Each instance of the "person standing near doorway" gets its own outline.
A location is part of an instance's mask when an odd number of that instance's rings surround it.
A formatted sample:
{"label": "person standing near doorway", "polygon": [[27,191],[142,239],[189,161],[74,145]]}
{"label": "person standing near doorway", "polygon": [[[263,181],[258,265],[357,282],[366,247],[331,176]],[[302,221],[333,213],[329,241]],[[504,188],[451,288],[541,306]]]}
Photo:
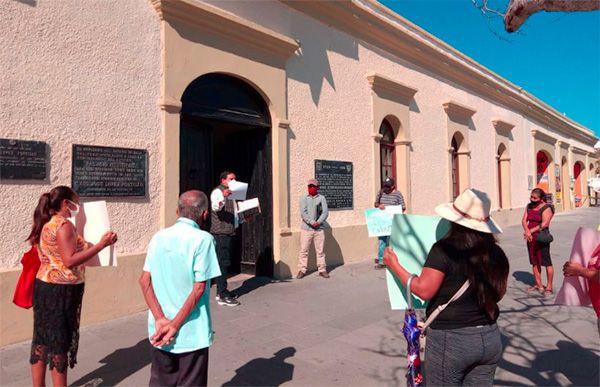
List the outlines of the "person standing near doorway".
{"label": "person standing near doorway", "polygon": [[[537,239],[538,234],[544,229],[548,229],[554,212],[553,207],[546,202],[546,194],[541,188],[536,188],[532,190],[530,197],[530,202],[527,206],[522,218],[522,226],[524,230],[524,239],[526,240],[530,263],[532,266],[535,284],[527,289],[528,292],[539,292],[546,296],[551,296],[553,293],[553,276],[554,272],[550,252],[550,244],[538,242]],[[541,269],[542,266],[546,267],[547,281],[547,285],[543,287]]]}
{"label": "person standing near doorway", "polygon": [[[381,189],[377,195],[375,202],[374,207],[383,210],[388,206],[402,206],[402,213],[406,213],[406,205],[402,193],[396,189],[394,178],[387,177],[384,181]],[[380,236],[378,239],[378,254],[375,263],[375,269],[379,269],[384,268],[383,259],[385,248],[389,246],[390,240],[390,236]]]}
{"label": "person standing near doorway", "polygon": [[213,341],[213,333],[209,301],[210,280],[221,275],[216,256],[214,238],[200,227],[208,217],[208,198],[203,192],[194,190],[185,192],[179,197],[177,212],[178,219],[174,225],[156,233],[151,240],[143,269],[139,282],[146,302],[149,308],[148,321],[149,342],[153,345],[150,386],[207,386],[209,348]]}
{"label": "person standing near doorway", "polygon": [[318,270],[321,277],[326,278],[330,277],[327,271],[324,250],[324,223],[328,217],[328,208],[326,198],[318,193],[319,185],[317,179],[311,179],[307,181],[308,187],[308,194],[302,197],[300,203],[300,212],[302,220],[301,235],[301,246],[298,263],[298,270],[297,279],[301,279],[306,275],[309,249],[313,241],[315,246]]}
{"label": "person standing near doorway", "polygon": [[217,293],[216,298],[218,305],[231,306],[237,306],[240,304],[235,295],[227,289],[227,276],[228,268],[231,262],[231,257],[234,239],[239,222],[238,216],[235,210],[235,202],[229,198],[232,193],[229,187],[229,183],[237,178],[234,173],[230,171],[223,171],[220,176],[220,184],[212,192],[210,196],[211,206],[211,218],[210,233],[214,236],[216,244],[216,251],[221,272],[221,276],[216,279]]}

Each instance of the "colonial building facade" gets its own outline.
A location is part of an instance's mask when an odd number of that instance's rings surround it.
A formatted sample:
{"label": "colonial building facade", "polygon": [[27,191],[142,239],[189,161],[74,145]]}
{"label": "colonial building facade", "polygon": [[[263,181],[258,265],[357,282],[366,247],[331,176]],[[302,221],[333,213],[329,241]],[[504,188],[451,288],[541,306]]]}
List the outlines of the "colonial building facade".
{"label": "colonial building facade", "polygon": [[323,165],[343,165],[346,170],[344,181],[328,176],[334,206],[328,221],[326,248],[328,263],[333,266],[375,256],[375,242],[368,238],[364,216],[386,176],[394,176],[412,214],[432,214],[436,204],[450,201],[468,186],[488,192],[496,219],[503,225],[519,223],[531,189],[539,185],[551,193],[558,212],[594,204],[586,183],[599,156],[592,146],[598,141],[592,132],[373,0],[317,1],[277,1],[117,0],[89,2],[11,2],[2,8],[2,90],[0,116],[1,139],[43,141],[49,149],[47,175],[43,180],[2,179],[0,199],[3,205],[0,294],[2,345],[29,337],[31,312],[19,310],[10,303],[34,207],[40,194],[59,184],[71,184],[74,172],[74,144],[143,150],[147,155],[143,196],[107,196],[112,228],[118,233],[119,267],[89,269],[84,310],[84,324],[142,310],[145,304],[136,286],[148,241],[156,231],[173,223],[178,194],[190,188],[208,191],[217,185],[221,170],[235,170],[240,181],[249,182],[249,194],[260,199],[262,214],[239,230],[238,260],[232,270],[285,278],[295,273],[299,248],[300,218],[298,200],[306,191],[306,180],[315,176]]}

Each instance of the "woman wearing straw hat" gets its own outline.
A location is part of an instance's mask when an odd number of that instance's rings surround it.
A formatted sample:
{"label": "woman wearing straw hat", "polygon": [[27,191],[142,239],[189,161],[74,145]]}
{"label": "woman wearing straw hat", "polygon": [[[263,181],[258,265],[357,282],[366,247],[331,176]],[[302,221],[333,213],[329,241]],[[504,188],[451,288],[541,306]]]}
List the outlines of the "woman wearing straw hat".
{"label": "woman wearing straw hat", "polygon": [[436,213],[451,222],[448,234],[432,246],[420,276],[413,276],[404,268],[391,248],[385,251],[384,263],[405,286],[412,276],[411,287],[412,293],[424,300],[429,300],[426,312],[428,318],[440,306],[449,302],[468,280],[466,291],[447,306],[428,327],[427,334],[424,380],[427,385],[471,385],[492,386],[498,363],[502,355],[501,336],[496,323],[499,313],[498,303],[505,294],[509,270],[508,259],[493,235],[503,232],[490,216],[490,200],[485,193],[472,189],[467,189],[455,199],[454,203],[441,204],[435,208]]}

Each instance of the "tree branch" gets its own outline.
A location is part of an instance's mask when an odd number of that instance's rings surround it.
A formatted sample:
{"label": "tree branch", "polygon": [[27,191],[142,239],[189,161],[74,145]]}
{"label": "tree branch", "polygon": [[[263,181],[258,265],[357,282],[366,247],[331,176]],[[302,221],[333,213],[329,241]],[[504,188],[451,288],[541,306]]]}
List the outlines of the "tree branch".
{"label": "tree branch", "polygon": [[591,11],[600,10],[600,0],[510,0],[509,6],[504,17],[505,30],[510,33],[517,31],[524,22],[532,15],[540,11],[557,12],[568,12]]}

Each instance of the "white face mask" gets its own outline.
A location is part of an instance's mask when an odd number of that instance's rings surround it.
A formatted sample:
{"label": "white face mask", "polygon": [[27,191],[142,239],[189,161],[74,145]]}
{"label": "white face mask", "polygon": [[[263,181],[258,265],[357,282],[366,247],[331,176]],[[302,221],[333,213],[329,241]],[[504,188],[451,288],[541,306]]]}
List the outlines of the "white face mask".
{"label": "white face mask", "polygon": [[74,221],[77,216],[80,210],[80,206],[77,204],[69,200],[68,199],[69,204],[75,207],[77,209],[73,210],[69,205],[69,208],[68,208],[71,214],[71,217]]}

